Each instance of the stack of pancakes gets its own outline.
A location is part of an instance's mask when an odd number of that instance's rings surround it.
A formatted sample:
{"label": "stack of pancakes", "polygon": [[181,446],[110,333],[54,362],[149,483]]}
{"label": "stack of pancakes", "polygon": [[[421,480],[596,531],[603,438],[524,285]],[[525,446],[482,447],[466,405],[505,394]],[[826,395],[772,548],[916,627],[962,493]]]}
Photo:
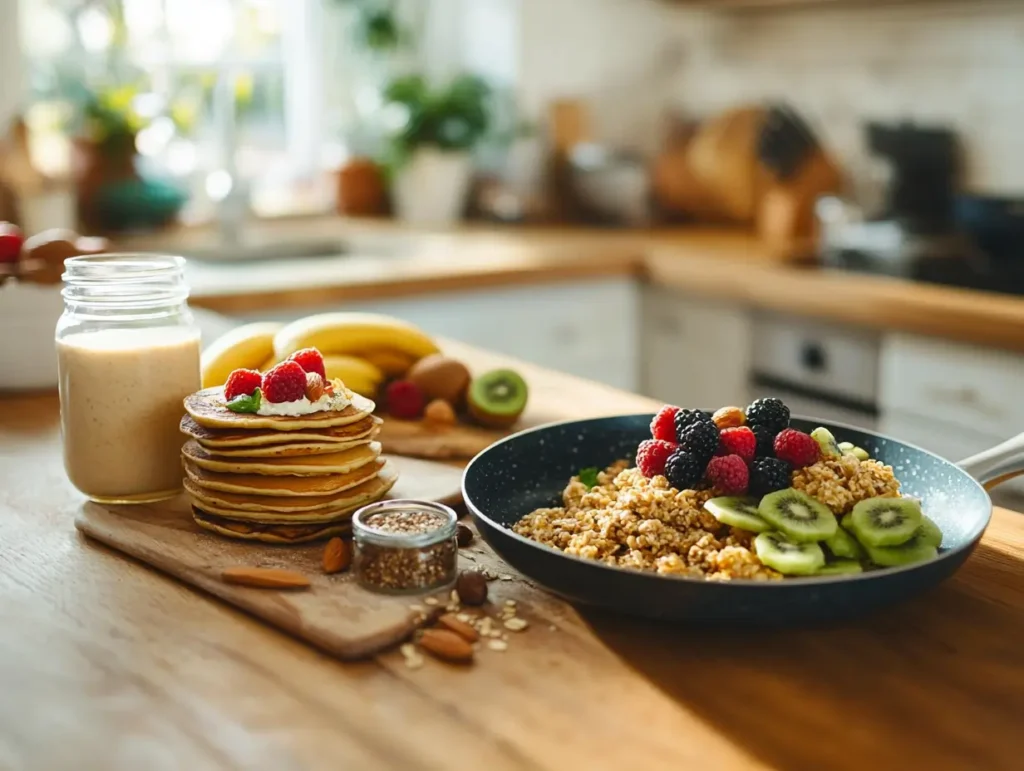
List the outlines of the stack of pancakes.
{"label": "stack of pancakes", "polygon": [[194,520],[200,526],[226,536],[275,543],[296,543],[350,533],[350,517],[357,508],[384,497],[398,479],[395,468],[380,456],[382,446],[374,440],[382,421],[372,414],[374,403],[354,393],[346,409],[292,417],[234,413],[226,408],[222,387],[201,390],[185,399],[186,414],[181,421],[181,431],[191,438],[182,448],[186,490],[192,499]]}

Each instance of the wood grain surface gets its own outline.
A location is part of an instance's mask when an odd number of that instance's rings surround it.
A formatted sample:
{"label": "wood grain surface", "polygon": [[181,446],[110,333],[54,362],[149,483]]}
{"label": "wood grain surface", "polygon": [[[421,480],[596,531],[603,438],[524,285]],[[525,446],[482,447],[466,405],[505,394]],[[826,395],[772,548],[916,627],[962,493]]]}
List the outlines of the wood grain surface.
{"label": "wood grain surface", "polygon": [[[654,624],[568,606],[518,577],[491,583],[491,612],[513,598],[530,628],[510,635],[507,652],[482,651],[474,667],[460,668],[429,660],[422,669],[408,669],[396,651],[359,663],[342,663],[229,607],[78,535],[71,523],[81,498],[66,482],[60,462],[56,396],[45,395],[0,401],[0,683],[0,769],[401,769],[660,769],[941,769],[1019,770],[1024,746],[1020,728],[1024,696],[1024,516],[998,509],[980,547],[956,576],[925,596],[864,621],[819,629],[735,630]],[[651,401],[516,363],[533,388],[526,423],[653,408]],[[453,347],[452,353],[483,367],[509,364],[504,358]],[[461,558],[505,570],[478,540]]]}
{"label": "wood grain surface", "polygon": [[453,425],[437,425],[424,420],[400,420],[386,416],[376,439],[388,454],[438,460],[469,460],[492,444],[508,435],[516,429],[505,431],[484,428],[459,422]]}

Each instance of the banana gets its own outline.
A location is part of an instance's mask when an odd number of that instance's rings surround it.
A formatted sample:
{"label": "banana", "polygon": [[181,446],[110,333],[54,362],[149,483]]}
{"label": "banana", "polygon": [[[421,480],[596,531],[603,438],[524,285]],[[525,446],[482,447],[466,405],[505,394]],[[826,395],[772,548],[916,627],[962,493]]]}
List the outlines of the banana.
{"label": "banana", "polygon": [[417,359],[405,353],[392,349],[383,348],[381,349],[367,352],[362,355],[364,359],[378,368],[388,377],[402,377],[410,369]]}
{"label": "banana", "polygon": [[395,350],[415,359],[438,352],[439,348],[429,336],[415,326],[395,318],[379,314],[348,312],[336,312],[309,316],[289,323],[278,332],[274,339],[274,351],[281,360],[301,348],[316,347],[325,355],[334,354],[363,355],[383,349]]}
{"label": "banana", "polygon": [[202,384],[204,388],[224,384],[229,374],[237,368],[258,368],[273,355],[275,336],[283,326],[275,322],[258,322],[243,325],[227,332],[208,346],[201,355],[201,364]]}
{"label": "banana", "polygon": [[261,373],[266,372],[278,363],[278,358],[274,355],[270,355],[264,363],[258,368]]}
{"label": "banana", "polygon": [[329,354],[324,356],[325,369],[328,379],[340,378],[347,387],[364,395],[362,390],[355,385],[366,387],[374,393],[386,377],[381,370],[362,358],[352,356]]}

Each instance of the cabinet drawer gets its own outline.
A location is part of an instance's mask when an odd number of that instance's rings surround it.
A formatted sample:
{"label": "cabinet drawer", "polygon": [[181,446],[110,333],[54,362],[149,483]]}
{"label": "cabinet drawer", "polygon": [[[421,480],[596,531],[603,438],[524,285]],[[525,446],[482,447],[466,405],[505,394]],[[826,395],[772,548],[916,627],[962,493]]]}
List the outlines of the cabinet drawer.
{"label": "cabinet drawer", "polygon": [[892,335],[883,343],[881,389],[881,403],[884,409],[905,412],[959,426],[984,435],[1006,438],[1024,429],[1024,356],[903,335]]}

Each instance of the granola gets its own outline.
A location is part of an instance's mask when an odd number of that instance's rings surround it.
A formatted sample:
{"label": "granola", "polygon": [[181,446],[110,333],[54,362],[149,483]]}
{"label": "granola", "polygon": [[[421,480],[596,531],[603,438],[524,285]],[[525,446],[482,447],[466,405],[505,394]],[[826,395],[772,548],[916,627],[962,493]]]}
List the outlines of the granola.
{"label": "granola", "polygon": [[847,454],[837,458],[825,458],[809,466],[795,471],[792,478],[792,486],[818,500],[838,514],[846,514],[860,501],[875,497],[899,497],[900,484],[893,472],[892,467],[873,460],[860,460],[855,456]]}

